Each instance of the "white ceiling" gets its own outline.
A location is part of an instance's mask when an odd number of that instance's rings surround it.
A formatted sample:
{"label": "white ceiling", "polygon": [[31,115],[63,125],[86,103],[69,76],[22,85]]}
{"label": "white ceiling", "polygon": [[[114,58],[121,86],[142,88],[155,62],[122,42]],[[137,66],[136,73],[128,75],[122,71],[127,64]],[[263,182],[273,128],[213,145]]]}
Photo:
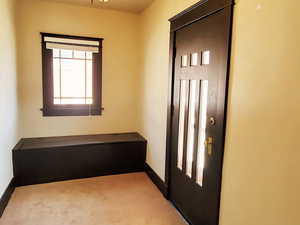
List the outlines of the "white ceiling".
{"label": "white ceiling", "polygon": [[110,0],[107,2],[101,2],[98,0],[93,0],[94,4],[92,6],[91,4],[92,0],[49,0],[52,1],[73,4],[81,5],[90,7],[103,8],[104,8],[127,11],[131,12],[138,13],[142,11],[150,5],[153,1],[154,0]]}

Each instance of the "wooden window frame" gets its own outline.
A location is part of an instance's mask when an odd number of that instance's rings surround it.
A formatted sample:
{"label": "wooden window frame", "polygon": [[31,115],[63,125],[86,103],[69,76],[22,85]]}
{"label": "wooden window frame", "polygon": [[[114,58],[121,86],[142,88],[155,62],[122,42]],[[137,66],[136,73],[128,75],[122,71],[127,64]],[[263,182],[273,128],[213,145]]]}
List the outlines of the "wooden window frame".
{"label": "wooden window frame", "polygon": [[[97,38],[67,35],[46,33],[41,33],[42,43],[42,61],[43,83],[43,108],[40,110],[43,112],[43,116],[81,116],[98,115],[102,115],[103,108],[102,107],[102,46],[103,38]],[[93,53],[92,63],[93,71],[93,104],[71,104],[55,105],[53,101],[54,97],[53,76],[53,49],[47,49],[46,46],[45,37],[52,37],[68,39],[84,40],[95,41],[99,42],[99,53]]]}

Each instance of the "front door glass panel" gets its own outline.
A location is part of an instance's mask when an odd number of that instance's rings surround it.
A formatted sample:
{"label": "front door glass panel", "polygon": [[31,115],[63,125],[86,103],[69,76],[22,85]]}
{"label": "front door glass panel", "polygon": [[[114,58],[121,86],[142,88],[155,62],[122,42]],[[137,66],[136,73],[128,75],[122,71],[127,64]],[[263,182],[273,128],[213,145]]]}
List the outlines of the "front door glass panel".
{"label": "front door glass panel", "polygon": [[183,166],[183,156],[184,138],[184,132],[185,122],[186,112],[185,114],[186,109],[187,99],[186,97],[188,82],[187,80],[181,80],[180,83],[180,90],[179,109],[179,124],[178,143],[177,162],[177,167],[182,170]]}
{"label": "front door glass panel", "polygon": [[187,146],[186,169],[186,175],[190,177],[192,177],[192,172],[193,156],[194,150],[195,134],[195,130],[196,126],[195,122],[196,118],[196,104],[197,98],[196,100],[197,93],[196,95],[197,84],[197,80],[191,80],[190,82],[189,101],[189,107],[188,126]]}
{"label": "front door glass panel", "polygon": [[201,186],[203,185],[203,174],[205,163],[205,144],[206,136],[207,116],[208,96],[208,82],[207,80],[203,80],[201,81],[200,100],[200,108],[199,112],[200,114],[199,119],[199,123],[198,144],[198,153],[197,160],[198,158],[197,166],[197,170],[196,174],[197,174],[196,182]]}

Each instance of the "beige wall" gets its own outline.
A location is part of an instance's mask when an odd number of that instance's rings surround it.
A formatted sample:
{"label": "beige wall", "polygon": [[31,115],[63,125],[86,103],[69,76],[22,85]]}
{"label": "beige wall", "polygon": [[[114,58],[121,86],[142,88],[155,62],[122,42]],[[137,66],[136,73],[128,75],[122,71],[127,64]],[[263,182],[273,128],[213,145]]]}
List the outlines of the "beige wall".
{"label": "beige wall", "polygon": [[0,71],[0,198],[10,181],[13,175],[11,156],[11,150],[16,143],[18,138],[18,127],[17,123],[18,121],[17,92],[16,65],[16,55],[15,34],[14,11],[14,1],[10,0],[1,0],[0,3]]}
{"label": "beige wall", "polygon": [[[299,90],[300,78],[300,68],[298,64],[300,57],[300,31],[299,1],[263,0],[239,0],[235,6],[232,60],[228,114],[228,127],[227,131],[223,177],[220,225],[252,225],[256,224],[271,225],[299,225],[300,177],[299,168],[300,153],[297,141],[299,137],[300,123],[300,94]],[[149,142],[147,161],[163,179],[164,176],[167,98],[169,28],[167,19],[184,9],[197,1],[175,0],[156,0],[142,15],[142,46],[143,59],[141,75],[140,102],[140,130]]]}
{"label": "beige wall", "polygon": [[[109,10],[105,10],[50,2],[51,1],[20,0],[17,8],[18,36],[19,82],[20,80],[22,120],[22,133],[24,137],[43,136],[55,136],[77,134],[86,134],[137,131],[137,99],[139,47],[139,19],[138,15]],[[103,116],[83,117],[42,117],[42,113],[38,110],[42,107],[42,78],[40,36],[40,32],[60,33],[65,34],[98,37],[104,38],[103,76],[103,104],[105,108]]]}
{"label": "beige wall", "polygon": [[140,90],[139,119],[139,131],[145,136],[148,141],[147,163],[164,179],[165,174],[166,128],[167,108],[168,86],[169,42],[169,24],[168,19],[180,12],[191,5],[197,2],[197,0],[168,0],[158,1],[156,0],[149,8],[142,13],[141,20],[142,21],[141,28],[142,61],[141,64]]}
{"label": "beige wall", "polygon": [[[140,130],[149,142],[147,161],[162,178],[164,179],[167,99],[169,27],[167,19],[198,1],[195,0],[156,0],[141,16],[120,12],[30,0],[20,0],[17,7],[18,35],[18,65],[21,102],[22,136],[43,136],[130,131]],[[300,70],[298,63],[300,56],[300,34],[299,1],[263,0],[237,0],[234,19],[232,62],[228,114],[228,122],[223,177],[220,225],[293,225],[297,225],[300,197],[298,191],[300,187],[299,165],[300,154],[297,144],[300,126],[300,96],[299,92]],[[105,111],[102,117],[75,117],[43,118],[39,109],[42,105],[40,31],[68,34],[94,36],[105,38],[104,45],[103,98]],[[14,31],[10,1],[4,0],[0,2],[1,48],[0,118],[1,122],[0,149],[0,193],[4,188],[12,175],[9,151],[16,142],[17,136],[17,96],[16,92]]]}

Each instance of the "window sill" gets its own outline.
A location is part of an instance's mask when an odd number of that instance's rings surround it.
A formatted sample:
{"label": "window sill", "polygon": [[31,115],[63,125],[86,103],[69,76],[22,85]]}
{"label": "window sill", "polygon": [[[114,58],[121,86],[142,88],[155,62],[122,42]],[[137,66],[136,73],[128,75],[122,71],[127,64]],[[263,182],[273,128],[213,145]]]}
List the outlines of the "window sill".
{"label": "window sill", "polygon": [[98,116],[102,115],[102,111],[100,107],[99,108],[91,107],[93,108],[88,107],[76,106],[78,107],[60,108],[53,108],[41,109],[42,112],[44,117],[48,117],[67,116]]}

